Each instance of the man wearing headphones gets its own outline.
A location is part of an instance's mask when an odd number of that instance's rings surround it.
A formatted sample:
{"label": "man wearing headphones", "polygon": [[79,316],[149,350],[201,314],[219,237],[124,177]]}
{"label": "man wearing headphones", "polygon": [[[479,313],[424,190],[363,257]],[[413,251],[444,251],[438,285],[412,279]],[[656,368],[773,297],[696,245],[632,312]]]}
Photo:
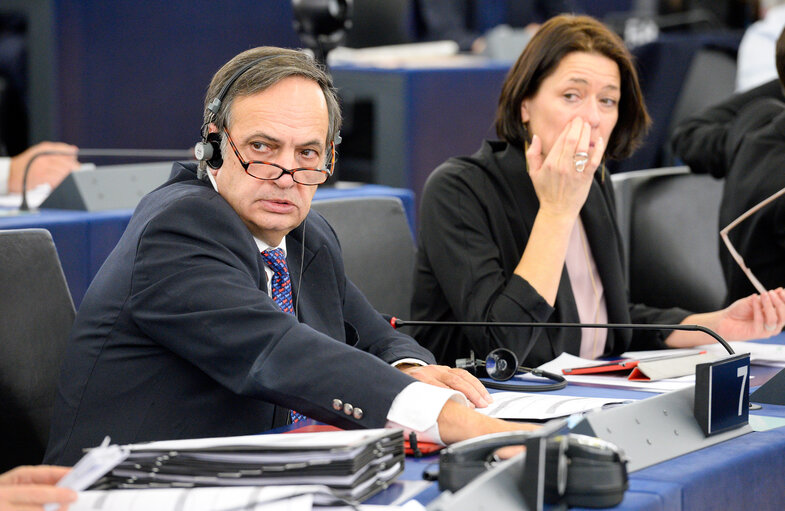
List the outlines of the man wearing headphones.
{"label": "man wearing headphones", "polygon": [[344,428],[395,426],[419,432],[422,438],[450,443],[481,434],[528,427],[485,417],[466,406],[466,397],[475,406],[484,406],[491,399],[479,381],[464,371],[433,365],[433,356],[407,336],[392,329],[345,276],[338,240],[325,219],[309,209],[315,190],[333,171],[335,142],[341,122],[337,99],[328,76],[303,52],[273,48],[256,48],[237,55],[216,73],[209,88],[201,141],[195,152],[201,164],[175,164],[172,179],[141,201],[123,236],[95,278],[80,307],[64,361],[46,461],[72,465],[85,448],[99,444],[106,434],[116,443],[258,433],[290,421],[291,411]]}

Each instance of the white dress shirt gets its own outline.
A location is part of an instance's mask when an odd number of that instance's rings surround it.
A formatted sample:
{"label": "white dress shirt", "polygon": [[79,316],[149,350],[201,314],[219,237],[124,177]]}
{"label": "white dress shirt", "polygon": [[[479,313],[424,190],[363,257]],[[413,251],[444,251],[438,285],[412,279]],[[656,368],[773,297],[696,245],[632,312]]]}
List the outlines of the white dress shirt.
{"label": "white dress shirt", "polygon": [[5,195],[8,191],[8,182],[10,167],[10,157],[0,157],[0,195]]}
{"label": "white dress shirt", "polygon": [[776,49],[776,42],[785,25],[785,4],[768,9],[763,19],[750,25],[744,34],[739,46],[737,60],[736,92],[742,92],[778,78],[775,59]]}

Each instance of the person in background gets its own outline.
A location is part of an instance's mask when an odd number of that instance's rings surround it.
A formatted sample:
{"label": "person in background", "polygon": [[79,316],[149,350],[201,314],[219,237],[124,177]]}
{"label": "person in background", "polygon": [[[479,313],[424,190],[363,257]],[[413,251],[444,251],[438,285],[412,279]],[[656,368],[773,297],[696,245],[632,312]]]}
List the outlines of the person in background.
{"label": "person in background", "polygon": [[32,146],[14,157],[0,157],[0,195],[11,193],[21,193],[24,171],[29,161],[36,153],[48,151],[56,151],[71,154],[49,154],[36,157],[30,168],[27,183],[27,189],[29,190],[43,184],[47,184],[54,188],[71,172],[79,168],[79,163],[76,157],[78,150],[76,146],[58,142],[51,142],[45,141]]}
{"label": "person in background", "polygon": [[31,511],[44,509],[44,504],[53,503],[60,504],[60,511],[67,511],[69,503],[76,501],[77,493],[70,489],[53,486],[71,469],[66,467],[48,466],[21,466],[0,475],[0,509],[7,511]]}
{"label": "person in background", "polygon": [[777,79],[778,72],[774,64],[775,60],[775,45],[778,37],[785,26],[785,0],[760,0],[760,9],[761,19],[751,24],[746,30],[739,46],[737,57],[736,91],[743,92],[773,80]]}
{"label": "person in background", "polygon": [[[616,221],[611,181],[604,168],[603,159],[627,157],[641,141],[649,122],[635,68],[621,40],[599,21],[585,16],[562,15],[545,22],[509,72],[503,85],[496,117],[496,131],[502,140],[484,142],[480,150],[470,157],[452,158],[437,168],[426,182],[419,211],[420,225],[412,307],[413,320],[465,321],[701,324],[731,341],[770,337],[785,324],[785,292],[781,289],[744,298],[720,311],[696,315],[680,309],[658,309],[628,302],[621,238]],[[591,359],[620,354],[626,350],[692,346],[713,341],[701,332],[553,328],[477,327],[464,329],[440,326],[415,328],[414,337],[434,353],[440,363],[451,364],[473,350],[480,360],[497,347],[511,348],[523,364],[533,368],[565,352]]]}
{"label": "person in background", "polygon": [[519,0],[502,2],[504,5],[499,19],[483,20],[483,14],[499,11],[498,1],[493,1],[493,6],[484,6],[485,0],[416,0],[415,5],[419,29],[422,40],[452,40],[458,43],[460,50],[482,53],[485,48],[484,32],[498,25],[504,24],[522,29],[530,36],[534,34],[541,23],[553,16],[566,12],[574,12],[577,8],[576,2],[572,0]]}
{"label": "person in background", "polygon": [[[785,186],[785,97],[782,92],[785,85],[785,30],[781,30],[776,43],[775,65],[779,78],[743,93],[739,93],[720,103],[681,122],[674,132],[671,142],[675,154],[696,173],[707,173],[717,178],[725,178],[725,183],[720,208],[720,229],[724,228],[745,212]],[[729,238],[753,274],[767,288],[785,286],[785,199],[779,197],[729,232]],[[750,281],[721,241],[719,249],[721,264],[728,290],[726,302],[729,303],[756,291]]]}
{"label": "person in background", "polygon": [[142,199],[123,235],[95,277],[80,306],[64,358],[45,462],[74,464],[85,447],[97,445],[106,434],[119,444],[156,440],[256,434],[307,417],[347,429],[393,427],[417,432],[423,440],[451,443],[485,433],[535,428],[486,417],[467,406],[485,407],[492,399],[480,382],[466,371],[433,365],[434,357],[410,337],[394,330],[345,275],[339,241],[325,219],[309,208],[317,186],[332,174],[341,115],[336,94],[328,75],[305,52],[262,46],[236,55],[215,74],[207,93],[198,164],[174,164],[172,179]]}

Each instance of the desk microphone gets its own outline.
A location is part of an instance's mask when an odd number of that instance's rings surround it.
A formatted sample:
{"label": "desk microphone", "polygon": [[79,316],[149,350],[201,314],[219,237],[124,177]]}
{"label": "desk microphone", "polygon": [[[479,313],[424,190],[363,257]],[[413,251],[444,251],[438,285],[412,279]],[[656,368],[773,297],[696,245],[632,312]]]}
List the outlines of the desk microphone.
{"label": "desk microphone", "polygon": [[22,183],[22,202],[20,206],[20,211],[30,211],[27,199],[27,182],[29,171],[34,160],[40,156],[49,155],[73,155],[78,158],[83,157],[117,157],[179,159],[185,158],[190,159],[194,158],[191,150],[175,150],[165,149],[161,150],[149,149],[78,149],[75,153],[71,151],[52,150],[36,152],[28,161],[24,169]]}
{"label": "desk microphone", "polygon": [[[382,314],[393,328],[405,326],[448,326],[471,327],[521,327],[554,328],[603,328],[608,329],[701,331],[709,335],[721,344],[730,355],[736,354],[729,344],[718,334],[709,328],[698,325],[680,324],[635,324],[613,323],[606,324],[590,323],[526,322],[462,321],[436,321],[402,320],[393,316]],[[511,367],[553,380],[554,384],[525,386],[484,382],[487,387],[505,390],[535,391],[542,390],[553,390],[564,387],[566,383],[563,377],[539,370],[517,366],[517,359],[512,351],[503,348],[492,351],[489,355],[485,363],[475,360],[473,351],[468,359],[458,359],[455,366],[467,368],[474,368],[492,364],[495,372],[502,373],[500,379],[510,379],[515,371],[506,370]],[[498,371],[500,364],[505,366],[502,371]],[[490,372],[488,376],[495,377]]]}

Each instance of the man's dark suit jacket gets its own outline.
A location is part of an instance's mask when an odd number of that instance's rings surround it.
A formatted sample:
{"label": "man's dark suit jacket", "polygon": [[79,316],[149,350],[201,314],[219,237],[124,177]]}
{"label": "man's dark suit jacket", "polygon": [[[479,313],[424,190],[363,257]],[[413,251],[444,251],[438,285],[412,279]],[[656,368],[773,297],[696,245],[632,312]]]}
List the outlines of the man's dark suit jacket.
{"label": "man's dark suit jacket", "polygon": [[[98,445],[106,434],[116,443],[260,433],[278,424],[286,414],[278,405],[343,428],[383,427],[393,398],[414,380],[388,364],[409,356],[431,363],[434,357],[410,338],[392,329],[345,276],[339,244],[334,231],[321,216],[312,211],[305,222],[287,236],[287,257],[299,319],[281,311],[268,295],[264,266],[254,238],[234,210],[210,185],[196,179],[195,166],[175,164],[172,180],[142,199],[119,243],[92,282],[76,318],[62,368],[46,462],[69,465],[80,459],[83,448]],[[363,414],[347,413],[334,400],[349,403]]]}
{"label": "man's dark suit jacket", "polygon": [[[785,186],[785,99],[781,83],[776,80],[735,96],[682,122],[673,135],[674,152],[697,173],[709,173],[715,177],[725,179],[718,229],[722,229],[749,209]],[[780,197],[733,229],[728,236],[749,267],[767,290],[785,286],[785,198]],[[722,267],[728,289],[726,304],[757,292],[720,240],[719,253]]]}

